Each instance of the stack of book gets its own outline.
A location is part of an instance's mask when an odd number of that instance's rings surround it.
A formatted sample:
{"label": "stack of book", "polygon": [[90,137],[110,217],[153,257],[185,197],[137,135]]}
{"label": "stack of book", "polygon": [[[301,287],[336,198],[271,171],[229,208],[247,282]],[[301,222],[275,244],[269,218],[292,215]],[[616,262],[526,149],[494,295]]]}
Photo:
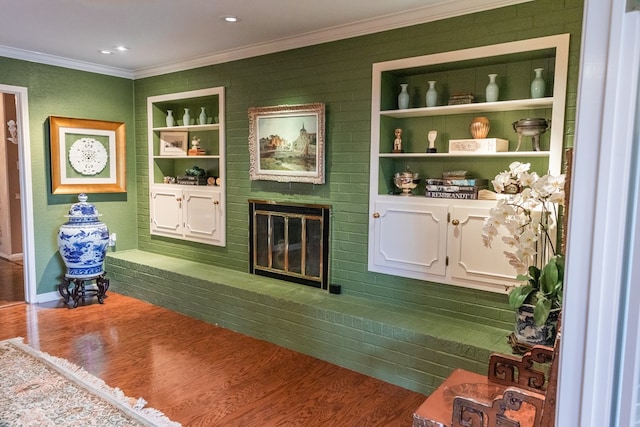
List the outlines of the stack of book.
{"label": "stack of book", "polygon": [[201,176],[182,175],[184,176],[178,176],[177,179],[177,184],[186,185],[206,185],[207,181],[206,177],[202,176]]}
{"label": "stack of book", "polygon": [[459,93],[455,93],[450,96],[449,100],[448,105],[456,105],[469,104],[474,102],[474,95],[470,92],[463,92]]}
{"label": "stack of book", "polygon": [[454,179],[448,178],[446,179],[426,179],[425,184],[425,196],[432,198],[465,199],[478,199],[478,192],[488,187],[489,183],[489,179],[467,179],[463,178],[459,179]]}

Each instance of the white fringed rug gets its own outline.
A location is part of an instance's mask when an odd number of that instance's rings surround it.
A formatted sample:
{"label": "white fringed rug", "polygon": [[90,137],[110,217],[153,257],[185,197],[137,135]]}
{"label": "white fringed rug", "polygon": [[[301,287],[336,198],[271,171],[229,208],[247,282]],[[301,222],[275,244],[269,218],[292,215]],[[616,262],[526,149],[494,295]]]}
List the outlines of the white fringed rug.
{"label": "white fringed rug", "polygon": [[22,342],[22,338],[0,341],[0,427],[29,426],[103,426],[107,427],[138,426],[179,427],[181,425],[170,420],[160,412],[152,408],[145,408],[146,400],[128,398],[121,390],[107,386],[103,381],[70,362],[33,349]]}

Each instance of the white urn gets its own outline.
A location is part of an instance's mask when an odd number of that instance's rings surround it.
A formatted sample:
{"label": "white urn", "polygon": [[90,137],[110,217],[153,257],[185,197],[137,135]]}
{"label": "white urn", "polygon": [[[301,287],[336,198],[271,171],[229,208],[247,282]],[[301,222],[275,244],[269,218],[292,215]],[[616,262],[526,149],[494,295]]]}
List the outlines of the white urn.
{"label": "white urn", "polygon": [[66,278],[92,278],[104,274],[103,266],[109,239],[109,232],[107,226],[98,220],[99,215],[94,205],[87,203],[87,195],[83,193],[78,196],[79,202],[72,205],[67,216],[69,220],[60,227],[58,237],[59,252],[67,269]]}

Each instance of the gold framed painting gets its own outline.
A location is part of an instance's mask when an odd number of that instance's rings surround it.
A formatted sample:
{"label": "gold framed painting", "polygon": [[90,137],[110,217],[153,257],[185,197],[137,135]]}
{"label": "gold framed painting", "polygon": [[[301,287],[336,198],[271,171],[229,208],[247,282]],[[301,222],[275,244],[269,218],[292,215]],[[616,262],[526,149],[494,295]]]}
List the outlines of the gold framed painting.
{"label": "gold framed painting", "polygon": [[98,193],[115,193],[126,192],[126,183],[125,124],[121,122],[116,122],[49,116],[52,186],[52,194]]}
{"label": "gold framed painting", "polygon": [[270,107],[257,107],[249,109],[249,126],[250,180],[270,180],[284,182],[298,182],[320,184],[325,183],[325,175],[324,171],[325,155],[324,135],[325,127],[325,106],[323,103],[276,106]]}

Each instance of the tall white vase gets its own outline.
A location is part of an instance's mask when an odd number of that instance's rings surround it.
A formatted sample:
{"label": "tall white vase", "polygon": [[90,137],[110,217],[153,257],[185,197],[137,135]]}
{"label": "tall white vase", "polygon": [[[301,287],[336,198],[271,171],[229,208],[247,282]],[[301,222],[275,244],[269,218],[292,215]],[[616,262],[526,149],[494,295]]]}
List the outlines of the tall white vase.
{"label": "tall white vase", "polygon": [[183,119],[183,124],[184,126],[188,126],[191,124],[191,120],[189,110],[189,108],[185,108],[184,110]]}
{"label": "tall white vase", "polygon": [[499,88],[495,80],[498,74],[488,74],[489,82],[486,88],[486,102],[497,102],[499,95]]}
{"label": "tall white vase", "polygon": [[172,110],[167,110],[166,125],[167,127],[171,127],[174,126],[174,118],[172,114]]}
{"label": "tall white vase", "polygon": [[199,117],[199,123],[200,125],[204,125],[207,124],[207,116],[205,111],[205,107],[201,107],[201,111]]}
{"label": "tall white vase", "polygon": [[432,107],[436,106],[437,100],[437,92],[435,88],[435,85],[436,81],[429,81],[429,87],[426,94],[426,106],[428,107]]}
{"label": "tall white vase", "polygon": [[545,82],[542,76],[543,68],[535,68],[534,71],[536,75],[534,79],[531,84],[531,98],[541,98],[545,96],[545,92],[546,86]]}
{"label": "tall white vase", "polygon": [[401,109],[407,109],[409,106],[409,101],[410,97],[407,90],[408,86],[408,84],[400,84],[401,88],[401,92],[398,96],[398,108]]}

